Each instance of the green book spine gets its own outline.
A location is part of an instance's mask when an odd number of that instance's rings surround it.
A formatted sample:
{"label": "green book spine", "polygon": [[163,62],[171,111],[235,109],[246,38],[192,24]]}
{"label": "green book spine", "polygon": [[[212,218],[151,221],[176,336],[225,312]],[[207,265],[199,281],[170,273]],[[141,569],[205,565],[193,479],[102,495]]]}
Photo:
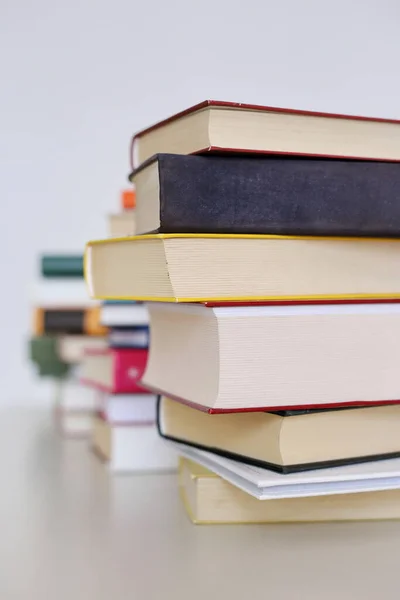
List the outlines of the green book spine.
{"label": "green book spine", "polygon": [[40,365],[38,371],[39,377],[51,377],[57,379],[62,379],[68,375],[70,369],[70,365],[63,363],[56,363],[52,364],[48,364]]}
{"label": "green book spine", "polygon": [[55,337],[49,336],[38,336],[36,337],[32,337],[29,341],[29,353],[30,359],[34,362],[49,362],[58,361],[59,359],[57,351],[57,341]]}
{"label": "green book spine", "polygon": [[83,278],[83,255],[43,255],[41,258],[41,272],[42,276],[50,278],[54,277],[55,278],[63,277],[68,278]]}
{"label": "green book spine", "polygon": [[57,340],[55,337],[47,336],[38,336],[30,339],[29,342],[29,356],[32,362],[36,364],[38,368],[38,373],[40,377],[51,377],[60,378],[66,376],[70,369],[70,365],[62,361],[59,357],[57,351]]}

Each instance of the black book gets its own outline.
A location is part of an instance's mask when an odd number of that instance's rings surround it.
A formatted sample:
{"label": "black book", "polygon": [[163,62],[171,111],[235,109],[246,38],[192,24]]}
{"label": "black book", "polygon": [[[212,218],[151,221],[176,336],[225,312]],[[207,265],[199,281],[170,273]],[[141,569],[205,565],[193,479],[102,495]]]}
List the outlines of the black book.
{"label": "black book", "polygon": [[45,309],[43,315],[43,331],[47,334],[85,334],[85,310],[69,310]]}
{"label": "black book", "polygon": [[130,175],[130,180],[136,185],[137,199],[137,234],[153,232],[166,233],[219,233],[338,236],[400,236],[400,163],[320,159],[283,156],[250,157],[242,156],[189,156],[169,154],[158,154],[144,163]]}

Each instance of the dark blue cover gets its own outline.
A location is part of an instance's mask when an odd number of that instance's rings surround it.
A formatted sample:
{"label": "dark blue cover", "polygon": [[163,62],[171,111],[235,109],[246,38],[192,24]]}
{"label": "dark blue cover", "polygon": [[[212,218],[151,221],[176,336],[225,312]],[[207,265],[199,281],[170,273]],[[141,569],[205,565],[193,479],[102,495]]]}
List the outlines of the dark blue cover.
{"label": "dark blue cover", "polygon": [[148,348],[149,342],[149,326],[136,326],[134,327],[114,327],[110,329],[108,339],[109,347],[114,348]]}
{"label": "dark blue cover", "polygon": [[160,233],[238,233],[308,235],[400,236],[400,163],[345,160],[315,159],[296,157],[190,156],[166,154],[160,154],[146,163],[158,160],[160,188]]}

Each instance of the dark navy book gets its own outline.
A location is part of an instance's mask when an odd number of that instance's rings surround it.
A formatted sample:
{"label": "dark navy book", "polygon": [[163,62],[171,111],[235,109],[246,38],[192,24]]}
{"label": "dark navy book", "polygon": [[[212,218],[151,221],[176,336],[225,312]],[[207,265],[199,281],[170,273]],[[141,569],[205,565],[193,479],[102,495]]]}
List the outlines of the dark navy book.
{"label": "dark navy book", "polygon": [[149,328],[146,326],[139,326],[135,327],[117,327],[110,329],[108,337],[108,343],[111,348],[148,348],[149,342]]}
{"label": "dark navy book", "polygon": [[204,156],[159,154],[144,163],[130,175],[137,191],[137,234],[154,232],[165,233],[207,233],[348,236],[400,236],[400,163],[310,158],[287,156],[265,156],[261,157],[208,155]]}

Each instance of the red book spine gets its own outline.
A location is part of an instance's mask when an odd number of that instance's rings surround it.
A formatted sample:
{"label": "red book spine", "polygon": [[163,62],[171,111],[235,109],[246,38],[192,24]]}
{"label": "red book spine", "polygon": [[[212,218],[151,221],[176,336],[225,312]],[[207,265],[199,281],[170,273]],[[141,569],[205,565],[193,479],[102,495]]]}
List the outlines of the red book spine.
{"label": "red book spine", "polygon": [[148,349],[119,349],[113,350],[114,358],[114,383],[112,393],[142,393],[147,391],[139,383],[145,370],[148,356]]}

